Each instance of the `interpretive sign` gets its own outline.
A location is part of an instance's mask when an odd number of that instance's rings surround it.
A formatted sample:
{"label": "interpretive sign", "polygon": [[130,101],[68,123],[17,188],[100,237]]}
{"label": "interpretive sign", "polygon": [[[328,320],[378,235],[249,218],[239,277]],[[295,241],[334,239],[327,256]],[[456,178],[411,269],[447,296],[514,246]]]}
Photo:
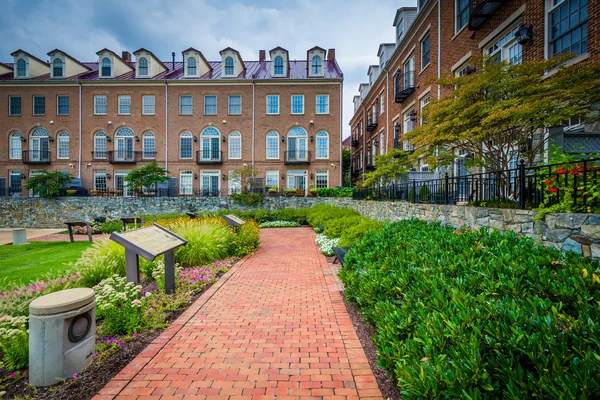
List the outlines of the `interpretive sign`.
{"label": "interpretive sign", "polygon": [[187,240],[157,224],[153,225],[145,228],[119,233],[115,232],[111,234],[110,239],[124,246],[126,254],[126,272],[127,280],[136,284],[140,283],[139,264],[139,255],[150,261],[152,261],[160,255],[164,254],[165,276],[165,291],[172,294],[175,290],[174,257],[174,248],[187,245]]}
{"label": "interpretive sign", "polygon": [[237,227],[242,225],[246,223],[246,221],[234,214],[227,214],[229,215],[224,215],[223,217],[228,223],[230,228],[231,227]]}

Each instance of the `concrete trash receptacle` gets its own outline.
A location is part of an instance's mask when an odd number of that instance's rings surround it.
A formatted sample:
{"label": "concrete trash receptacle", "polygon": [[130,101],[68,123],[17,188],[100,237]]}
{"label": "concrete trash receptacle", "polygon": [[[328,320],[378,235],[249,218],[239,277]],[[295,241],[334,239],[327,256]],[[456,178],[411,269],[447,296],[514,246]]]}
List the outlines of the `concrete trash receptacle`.
{"label": "concrete trash receptacle", "polygon": [[29,374],[30,384],[36,386],[47,386],[58,382],[59,380],[69,378],[78,373],[91,363],[95,349],[95,294],[93,289],[85,288],[78,288],[65,290],[49,294],[36,299],[30,303],[29,334]]}
{"label": "concrete trash receptacle", "polygon": [[27,244],[26,233],[26,229],[24,228],[17,228],[12,230],[12,244],[15,245],[20,245]]}

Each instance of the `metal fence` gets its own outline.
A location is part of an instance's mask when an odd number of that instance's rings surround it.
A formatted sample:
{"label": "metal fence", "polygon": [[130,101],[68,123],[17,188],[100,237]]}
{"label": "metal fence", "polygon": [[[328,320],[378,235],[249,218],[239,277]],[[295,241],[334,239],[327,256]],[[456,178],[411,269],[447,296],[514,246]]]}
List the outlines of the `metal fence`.
{"label": "metal fence", "polygon": [[516,207],[523,209],[544,203],[549,205],[562,202],[568,195],[574,207],[594,207],[599,205],[600,183],[598,176],[600,159],[590,159],[564,164],[554,164],[526,168],[522,160],[517,168],[452,177],[447,174],[441,178],[437,179],[406,182],[355,190],[352,198],[385,201],[407,201],[413,203],[451,204],[470,203],[477,205],[484,203],[512,203]]}

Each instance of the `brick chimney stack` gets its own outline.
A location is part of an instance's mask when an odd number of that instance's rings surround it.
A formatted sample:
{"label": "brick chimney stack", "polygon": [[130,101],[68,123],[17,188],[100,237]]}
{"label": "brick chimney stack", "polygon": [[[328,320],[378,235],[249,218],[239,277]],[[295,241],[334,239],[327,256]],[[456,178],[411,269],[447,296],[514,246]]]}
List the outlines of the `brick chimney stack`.
{"label": "brick chimney stack", "polygon": [[264,62],[266,59],[266,51],[264,50],[259,50],[259,62]]}
{"label": "brick chimney stack", "polygon": [[126,62],[128,63],[131,62],[131,53],[130,53],[127,51],[122,51],[122,59]]}
{"label": "brick chimney stack", "polygon": [[335,49],[329,49],[327,53],[327,60],[332,61],[336,60],[335,59]]}

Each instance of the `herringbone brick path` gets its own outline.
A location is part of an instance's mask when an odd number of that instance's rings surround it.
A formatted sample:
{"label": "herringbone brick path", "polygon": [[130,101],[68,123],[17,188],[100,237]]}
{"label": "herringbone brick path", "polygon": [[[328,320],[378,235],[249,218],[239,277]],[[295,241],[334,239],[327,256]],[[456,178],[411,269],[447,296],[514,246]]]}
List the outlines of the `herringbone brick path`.
{"label": "herringbone brick path", "polygon": [[262,229],[260,247],[255,255],[244,259],[211,288],[164,333],[99,392],[95,399],[278,399],[381,399],[381,394],[348,315],[329,265],[314,244],[314,232],[307,228]]}

